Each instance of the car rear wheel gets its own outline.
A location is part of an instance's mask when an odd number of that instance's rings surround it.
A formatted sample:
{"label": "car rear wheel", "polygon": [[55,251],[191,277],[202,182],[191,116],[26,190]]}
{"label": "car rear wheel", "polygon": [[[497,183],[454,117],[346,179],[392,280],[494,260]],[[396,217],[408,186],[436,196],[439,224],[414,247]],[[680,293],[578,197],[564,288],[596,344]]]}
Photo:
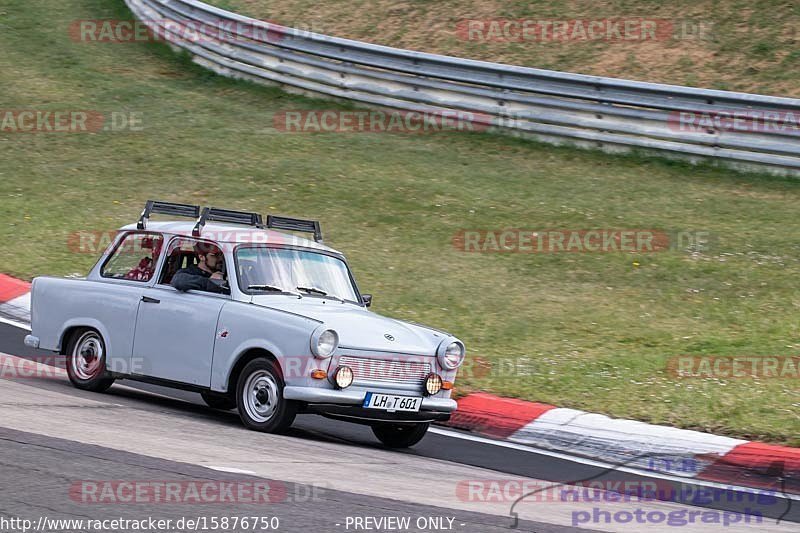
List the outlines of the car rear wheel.
{"label": "car rear wheel", "polygon": [[284,383],[276,364],[267,359],[259,358],[248,363],[242,371],[238,379],[236,396],[239,415],[244,425],[250,429],[272,433],[279,432],[289,428],[293,422],[297,413],[297,406],[295,402],[287,400],[283,397]]}
{"label": "car rear wheel", "polygon": [[386,447],[393,448],[405,448],[413,446],[422,440],[426,433],[429,427],[429,423],[420,423],[416,424],[377,424],[372,426],[373,433]]}
{"label": "car rear wheel", "polygon": [[94,392],[104,392],[114,383],[114,379],[106,370],[106,350],[104,340],[98,332],[92,329],[82,329],[75,332],[71,337],[66,351],[67,355],[66,367],[69,379],[76,388]]}
{"label": "car rear wheel", "polygon": [[236,408],[237,405],[235,400],[231,396],[224,394],[209,391],[205,391],[201,393],[202,400],[210,407],[214,409],[225,410],[230,410]]}

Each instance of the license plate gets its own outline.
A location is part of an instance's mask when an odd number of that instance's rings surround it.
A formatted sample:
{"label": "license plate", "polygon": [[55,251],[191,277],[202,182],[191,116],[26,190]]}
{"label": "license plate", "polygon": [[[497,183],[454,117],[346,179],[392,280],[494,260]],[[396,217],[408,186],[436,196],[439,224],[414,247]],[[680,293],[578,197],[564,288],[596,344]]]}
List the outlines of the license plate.
{"label": "license plate", "polygon": [[368,392],[364,400],[363,408],[384,410],[390,412],[398,411],[415,412],[419,412],[422,401],[422,397],[414,397],[374,393]]}

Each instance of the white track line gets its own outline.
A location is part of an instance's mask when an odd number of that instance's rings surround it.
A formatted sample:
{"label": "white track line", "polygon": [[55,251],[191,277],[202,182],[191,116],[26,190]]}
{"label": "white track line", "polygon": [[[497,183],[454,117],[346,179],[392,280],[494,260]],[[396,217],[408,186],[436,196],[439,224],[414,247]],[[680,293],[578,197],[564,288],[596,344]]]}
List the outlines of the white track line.
{"label": "white track line", "polygon": [[0,323],[2,323],[16,327],[24,330],[31,333],[31,328],[29,324],[27,324],[2,317],[0,317]]}
{"label": "white track line", "polygon": [[255,472],[248,470],[230,467],[206,465],[206,468],[217,471],[229,473],[258,476],[259,475]]}

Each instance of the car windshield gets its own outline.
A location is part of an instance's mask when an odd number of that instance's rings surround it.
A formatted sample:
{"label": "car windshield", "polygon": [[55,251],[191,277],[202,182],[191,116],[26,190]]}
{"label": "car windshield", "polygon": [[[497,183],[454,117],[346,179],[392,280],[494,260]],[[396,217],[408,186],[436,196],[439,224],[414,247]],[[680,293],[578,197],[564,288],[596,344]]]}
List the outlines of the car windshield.
{"label": "car windshield", "polygon": [[313,296],[327,296],[352,301],[357,301],[356,293],[346,265],[342,260],[325,254],[299,250],[261,247],[244,247],[237,249],[236,255],[241,290],[253,293],[287,292]]}

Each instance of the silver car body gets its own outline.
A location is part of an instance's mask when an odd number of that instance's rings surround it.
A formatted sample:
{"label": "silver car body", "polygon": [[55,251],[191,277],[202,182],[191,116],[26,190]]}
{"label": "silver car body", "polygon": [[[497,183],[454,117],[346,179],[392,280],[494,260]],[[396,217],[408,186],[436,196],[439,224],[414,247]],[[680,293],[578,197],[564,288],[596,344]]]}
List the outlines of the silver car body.
{"label": "silver car body", "polygon": [[[207,224],[202,232],[223,250],[232,294],[228,295],[196,291],[179,292],[170,285],[158,284],[159,275],[146,282],[101,277],[101,269],[119,242],[130,233],[161,234],[165,251],[172,239],[192,237],[193,222],[151,222],[144,231],[134,225],[124,226],[85,279],[35,278],[32,288],[32,333],[25,343],[43,349],[62,352],[67,334],[75,327],[94,327],[106,341],[106,367],[119,378],[131,378],[200,391],[228,392],[235,389],[236,367],[255,353],[268,353],[278,361],[284,375],[286,399],[300,401],[310,410],[347,419],[369,420],[373,413],[360,408],[368,392],[423,396],[419,413],[382,413],[380,420],[427,421],[446,419],[457,406],[448,389],[430,396],[424,394],[424,379],[433,372],[449,383],[455,380],[457,370],[445,368],[441,352],[457,338],[445,332],[379,315],[367,309],[353,280],[359,302],[343,302],[331,298],[281,294],[246,294],[238,284],[234,252],[238,246],[255,243],[318,252],[345,260],[342,254],[317,242],[266,229],[247,228],[226,224]],[[322,327],[337,331],[340,343],[331,358],[314,358],[310,346],[311,336]],[[339,391],[331,379],[313,379],[311,370],[325,370],[329,377],[340,364],[347,364],[355,371],[354,385]],[[154,272],[162,272],[167,253],[160,253]]]}

